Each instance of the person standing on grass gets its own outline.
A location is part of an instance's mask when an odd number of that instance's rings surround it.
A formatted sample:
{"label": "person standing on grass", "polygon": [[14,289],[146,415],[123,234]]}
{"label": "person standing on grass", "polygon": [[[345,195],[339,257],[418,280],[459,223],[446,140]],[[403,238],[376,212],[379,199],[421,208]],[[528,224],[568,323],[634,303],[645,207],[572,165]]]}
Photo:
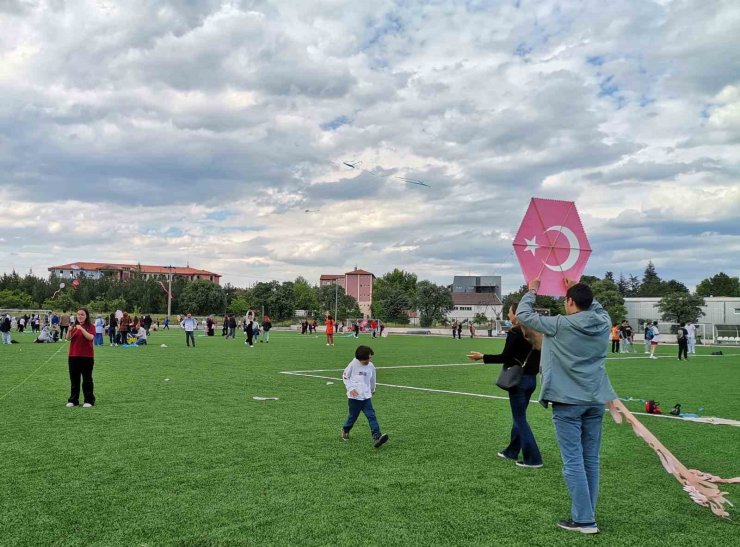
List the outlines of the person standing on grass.
{"label": "person standing on grass", "polygon": [[236,316],[232,315],[228,317],[228,329],[227,338],[235,339],[235,333],[237,325]]}
{"label": "person standing on grass", "polygon": [[452,335],[453,339],[456,339],[457,327],[457,321],[455,320],[453,320],[451,327],[452,331]]}
{"label": "person standing on grass", "polygon": [[688,360],[688,331],[685,327],[686,325],[683,321],[677,331],[678,355],[678,360],[682,361],[682,355],[685,360]]}
{"label": "person standing on grass", "polygon": [[370,347],[361,345],[356,349],[355,357],[344,370],[342,378],[347,391],[349,414],[341,430],[340,436],[344,440],[349,440],[349,433],[362,411],[368,419],[375,448],[382,446],[390,437],[386,434],[382,434],[379,426],[371,399],[376,389],[376,370],[370,359],[374,354]]}
{"label": "person standing on grass", "polygon": [[81,308],[77,311],[75,324],[68,329],[66,338],[70,343],[68,353],[68,364],[70,383],[70,396],[66,405],[71,408],[79,405],[80,385],[81,380],[84,399],[83,408],[91,408],[95,403],[94,386],[93,382],[94,348],[95,327],[90,320],[89,311],[85,308]]}
{"label": "person standing on grass", "polygon": [[326,328],[326,334],[327,346],[334,346],[334,317],[330,314],[328,314],[326,320],[325,324]]}
{"label": "person standing on grass", "polygon": [[270,333],[272,326],[271,319],[266,313],[263,317],[263,322],[262,326],[263,332],[263,336],[261,342],[269,343]]}
{"label": "person standing on grass", "polygon": [[463,326],[463,322],[461,320],[457,325],[457,334],[458,340],[461,340],[461,334]]}
{"label": "person standing on grass", "polygon": [[67,339],[66,335],[70,326],[70,317],[65,309],[63,311],[59,319],[60,337]]}
{"label": "person standing on grass", "polygon": [[[516,462],[517,466],[525,468],[543,468],[543,460],[534,436],[525,416],[531,396],[536,388],[536,376],[540,368],[540,353],[542,336],[533,331],[525,332],[519,324],[515,315],[519,303],[513,303],[509,309],[508,316],[514,326],[508,332],[502,354],[485,354],[478,352],[471,352],[466,356],[472,360],[481,360],[485,363],[502,363],[504,369],[524,364],[523,373],[519,384],[508,391],[513,422],[509,445],[503,450],[497,453],[499,457]],[[522,459],[518,460],[521,451]]]}
{"label": "person standing on grass", "polygon": [[689,321],[686,325],[686,329],[688,333],[687,337],[688,349],[688,353],[695,354],[696,328],[693,322]]}
{"label": "person standing on grass", "polygon": [[254,347],[253,342],[254,328],[255,322],[252,317],[248,320],[246,324],[245,331],[247,337],[245,342],[250,348]]}
{"label": "person standing on grass", "polygon": [[5,314],[4,316],[0,317],[0,332],[2,335],[2,342],[5,346],[11,344],[11,319],[9,314]]}
{"label": "person standing on grass", "polygon": [[644,332],[644,353],[649,355],[650,351],[650,341],[652,337],[651,326],[652,326],[650,322],[646,322],[643,324]]}
{"label": "person standing on grass", "polygon": [[655,352],[658,346],[658,338],[660,334],[658,327],[658,322],[653,320],[653,324],[650,328],[650,359],[657,359]]}
{"label": "person standing on grass", "polygon": [[566,279],[565,314],[552,317],[541,316],[533,309],[540,280],[536,278],[528,282],[529,291],[522,297],[515,316],[525,328],[541,332],[544,336],[541,353],[542,382],[540,401],[546,407],[551,402],[556,436],[564,465],[563,474],[571,499],[571,518],[560,520],[556,525],[562,529],[588,534],[598,533],[596,515],[599,481],[599,456],[605,403],[617,398],[608,378],[605,365],[611,321],[608,312],[594,299],[590,286]]}
{"label": "person standing on grass", "polygon": [[129,329],[130,317],[127,312],[124,312],[119,321],[118,330],[118,344],[123,345],[127,344],[127,341]]}
{"label": "person standing on grass", "polygon": [[620,353],[620,329],[617,323],[613,323],[611,330],[611,353]]}
{"label": "person standing on grass", "polygon": [[190,341],[192,341],[192,347],[195,347],[195,340],[194,333],[197,328],[198,321],[194,318],[193,318],[191,313],[187,313],[186,317],[181,321],[180,326],[185,330],[186,338],[186,343],[187,347],[190,347]]}
{"label": "person standing on grass", "polygon": [[104,343],[103,336],[105,327],[104,320],[101,315],[97,315],[95,321],[95,330],[94,345],[98,345],[102,346]]}

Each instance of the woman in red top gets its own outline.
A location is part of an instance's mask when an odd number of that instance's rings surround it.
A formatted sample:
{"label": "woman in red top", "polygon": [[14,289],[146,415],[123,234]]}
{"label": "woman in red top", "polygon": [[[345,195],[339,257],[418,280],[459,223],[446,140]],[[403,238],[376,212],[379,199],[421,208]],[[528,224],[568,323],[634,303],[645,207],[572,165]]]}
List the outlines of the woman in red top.
{"label": "woman in red top", "polygon": [[89,311],[83,307],[77,311],[75,325],[71,326],[66,336],[70,343],[68,357],[68,363],[71,391],[66,407],[74,407],[79,405],[80,383],[81,378],[84,397],[83,408],[91,408],[95,402],[92,373],[94,362],[94,356],[93,341],[95,333],[95,329],[90,320]]}
{"label": "woman in red top", "polygon": [[325,323],[326,327],[327,346],[334,346],[334,322],[333,315],[329,314]]}

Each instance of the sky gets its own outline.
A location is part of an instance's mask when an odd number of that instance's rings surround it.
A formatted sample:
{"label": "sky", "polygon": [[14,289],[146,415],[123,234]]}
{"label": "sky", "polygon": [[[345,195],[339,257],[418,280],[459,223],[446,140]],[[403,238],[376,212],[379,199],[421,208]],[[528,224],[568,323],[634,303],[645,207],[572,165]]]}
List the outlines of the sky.
{"label": "sky", "polygon": [[[740,3],[734,0],[509,1],[413,0],[218,1],[0,0],[0,271],[47,276],[49,266],[79,261],[188,265],[222,274],[222,282],[244,287],[259,281],[306,279],[315,284],[322,273],[345,273],[357,266],[379,276],[397,267],[446,286],[454,275],[502,275],[504,294],[525,282],[511,245],[532,196],[575,201],[593,251],[584,273],[601,277],[607,271],[641,276],[649,260],[663,279],[679,279],[690,287],[719,272],[740,275]],[[400,177],[423,181],[428,187],[406,183]]]}

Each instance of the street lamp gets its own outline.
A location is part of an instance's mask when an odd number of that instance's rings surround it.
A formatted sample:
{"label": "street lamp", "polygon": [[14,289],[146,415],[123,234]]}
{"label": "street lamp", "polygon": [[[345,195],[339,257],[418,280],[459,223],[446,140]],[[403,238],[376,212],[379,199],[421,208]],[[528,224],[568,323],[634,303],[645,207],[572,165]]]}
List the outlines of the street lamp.
{"label": "street lamp", "polygon": [[335,310],[334,319],[338,321],[338,283],[336,279],[335,281]]}

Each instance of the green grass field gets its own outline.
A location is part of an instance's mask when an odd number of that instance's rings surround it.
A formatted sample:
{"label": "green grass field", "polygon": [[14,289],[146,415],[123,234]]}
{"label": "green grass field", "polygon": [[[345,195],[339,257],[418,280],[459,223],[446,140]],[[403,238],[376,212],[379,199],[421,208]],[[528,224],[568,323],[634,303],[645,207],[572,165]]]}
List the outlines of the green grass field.
{"label": "green grass field", "polygon": [[[511,421],[507,400],[379,386],[374,401],[381,426],[391,439],[382,449],[373,449],[366,420],[361,416],[348,443],[338,437],[347,407],[340,371],[353,356],[358,341],[338,335],[333,349],[325,346],[323,337],[274,332],[270,343],[250,349],[240,340],[197,337],[198,348],[186,349],[182,332],[152,334],[148,348],[97,348],[95,374],[97,404],[93,409],[65,408],[68,391],[66,344],[31,344],[32,335],[13,335],[21,344],[0,347],[0,410],[2,417],[0,452],[0,545],[522,545],[727,545],[738,544],[740,507],[731,508],[732,521],[723,520],[690,501],[676,480],[662,469],[653,451],[625,425],[618,426],[605,416],[598,536],[584,536],[556,529],[555,522],[571,515],[549,411],[534,403],[528,414],[546,464],[542,470],[521,469],[495,456],[507,444]],[[676,361],[675,346],[662,346],[656,362],[639,355],[609,360],[610,379],[620,396],[658,399],[666,412],[678,401],[688,413],[704,406],[703,415],[740,419],[740,349],[725,349],[724,357],[711,357],[707,348],[688,363]],[[504,341],[399,336],[376,340],[363,336],[361,342],[373,346],[380,383],[505,397],[493,383],[500,367],[483,365],[418,368],[383,368],[409,365],[464,364],[467,351],[499,352]],[[740,429],[644,416],[639,417],[685,465],[727,478],[739,475]],[[328,369],[314,374],[335,380],[280,373]],[[740,503],[740,487],[732,485],[722,489]],[[279,397],[277,401],[255,401],[254,396]]]}

